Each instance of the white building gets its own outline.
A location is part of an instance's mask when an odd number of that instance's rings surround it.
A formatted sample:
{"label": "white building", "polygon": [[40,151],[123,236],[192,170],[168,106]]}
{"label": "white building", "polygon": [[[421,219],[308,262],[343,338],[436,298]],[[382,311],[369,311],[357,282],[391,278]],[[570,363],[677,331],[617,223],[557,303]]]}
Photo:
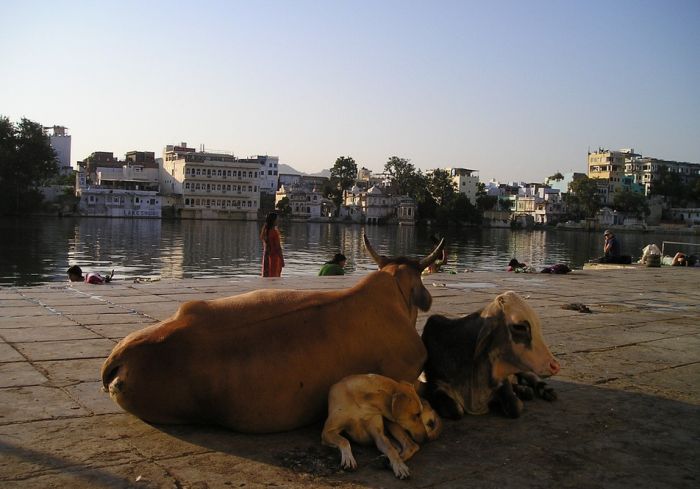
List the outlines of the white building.
{"label": "white building", "polygon": [[233,154],[221,153],[198,152],[193,148],[188,148],[185,142],[178,146],[168,145],[164,151],[160,176],[161,194],[168,197],[169,202],[173,204],[179,217],[195,219],[231,219],[256,220],[260,203],[260,179],[261,165],[257,159],[237,159]]}
{"label": "white building", "polygon": [[81,215],[108,217],[134,217],[161,218],[161,199],[159,195],[158,170],[152,152],[132,151],[128,153],[125,162],[114,158],[112,153],[104,152],[95,152],[79,164],[79,171],[76,175],[76,195],[79,199],[78,208]]}
{"label": "white building", "polygon": [[260,166],[260,181],[259,185],[261,192],[273,194],[277,191],[278,187],[279,176],[278,172],[279,158],[276,156],[251,156],[249,159],[258,161]]}
{"label": "white building", "polygon": [[670,211],[671,217],[674,221],[678,221],[690,225],[700,225],[700,208],[671,208]]}
{"label": "white building", "polygon": [[315,220],[329,219],[334,214],[335,206],[332,201],[324,197],[320,191],[315,187],[309,189],[299,185],[295,186],[285,187],[283,184],[276,193],[275,206],[284,198],[288,198],[292,219]]}
{"label": "white building", "polygon": [[528,221],[536,224],[546,224],[558,222],[564,214],[565,208],[562,196],[559,190],[545,187],[537,187],[533,186],[521,187],[519,193],[515,198],[514,219],[520,219],[527,217],[532,219]]}
{"label": "white building", "polygon": [[476,174],[477,170],[462,168],[446,168],[456,186],[459,193],[467,196],[471,204],[476,205],[476,201],[479,181],[478,175]]}
{"label": "white building", "polygon": [[413,223],[415,219],[415,202],[407,196],[395,197],[385,194],[376,184],[366,191],[355,185],[349,190],[345,190],[343,194],[343,202],[340,209],[339,217],[357,222],[378,223],[394,220],[405,223]]}
{"label": "white building", "polygon": [[157,172],[153,168],[148,171],[137,171],[125,165],[122,170],[114,168],[97,168],[97,174],[99,178],[97,185],[87,183],[86,174],[82,171],[77,173],[76,194],[79,199],[78,209],[81,215],[97,217],[120,217],[161,218],[161,199],[158,195],[158,187]]}
{"label": "white building", "polygon": [[71,136],[67,134],[67,127],[55,125],[44,127],[45,132],[49,137],[51,147],[53,148],[56,154],[58,162],[59,172],[62,175],[69,175],[73,170],[71,163]]}

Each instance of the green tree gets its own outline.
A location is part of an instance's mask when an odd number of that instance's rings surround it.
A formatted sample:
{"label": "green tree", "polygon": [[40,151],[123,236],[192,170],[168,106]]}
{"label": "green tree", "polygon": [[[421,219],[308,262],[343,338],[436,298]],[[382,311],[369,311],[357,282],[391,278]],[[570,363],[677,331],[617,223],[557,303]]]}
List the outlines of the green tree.
{"label": "green tree", "polygon": [[50,139],[45,133],[42,125],[24,118],[17,124],[12,124],[8,118],[0,116],[0,209],[3,214],[25,214],[37,209],[42,203],[43,199],[39,191],[39,187],[50,179],[58,174],[58,167],[55,153],[50,144]]}
{"label": "green tree", "polygon": [[688,188],[688,198],[691,203],[696,207],[700,205],[700,177],[696,177],[689,183]]}
{"label": "green tree", "polygon": [[425,176],[427,190],[430,194],[438,206],[448,205],[455,198],[457,188],[448,171],[440,169],[436,169]]}
{"label": "green tree", "polygon": [[547,178],[548,181],[560,181],[564,180],[564,177],[561,172],[556,172],[556,173],[552,175]]}
{"label": "green tree", "polygon": [[460,193],[454,198],[449,207],[450,209],[450,216],[451,220],[459,224],[463,223],[470,224],[480,224],[482,219],[483,213],[474,206],[466,195]]}
{"label": "green tree", "polygon": [[339,207],[342,201],[343,191],[349,189],[354,183],[357,177],[357,165],[355,161],[352,157],[341,156],[336,159],[335,165],[330,170],[331,175],[330,180],[331,187],[329,193],[325,194]]}
{"label": "green tree", "polygon": [[336,159],[334,166],[330,170],[331,175],[330,179],[332,184],[342,191],[351,187],[354,183],[357,177],[357,165],[355,161],[352,157],[341,156]]}
{"label": "green tree", "polygon": [[483,182],[479,182],[478,185],[476,197],[476,206],[479,211],[483,214],[484,211],[490,210],[494,208],[498,203],[498,196],[489,196],[486,191],[486,186]]}
{"label": "green tree", "polygon": [[284,197],[276,204],[276,208],[283,217],[287,217],[291,215],[292,211],[289,198],[288,197]]}
{"label": "green tree", "polygon": [[425,178],[420,170],[417,171],[414,166],[408,159],[400,158],[396,156],[392,156],[388,160],[384,167],[384,171],[391,177],[394,190],[399,195],[408,195],[415,198],[420,201],[423,196],[423,191],[426,187]]}
{"label": "green tree", "polygon": [[616,210],[629,214],[632,214],[637,217],[641,217],[650,214],[650,210],[648,200],[644,195],[628,190],[624,190],[624,191],[616,193],[613,198],[613,205]]}
{"label": "green tree", "polygon": [[658,174],[655,177],[650,189],[650,195],[658,195],[664,197],[665,201],[672,207],[679,207],[684,205],[689,190],[683,184],[679,173],[669,172],[667,165],[660,165]]}
{"label": "green tree", "polygon": [[569,191],[566,195],[565,200],[570,213],[577,218],[594,217],[601,207],[596,180],[585,176],[575,180],[569,185]]}

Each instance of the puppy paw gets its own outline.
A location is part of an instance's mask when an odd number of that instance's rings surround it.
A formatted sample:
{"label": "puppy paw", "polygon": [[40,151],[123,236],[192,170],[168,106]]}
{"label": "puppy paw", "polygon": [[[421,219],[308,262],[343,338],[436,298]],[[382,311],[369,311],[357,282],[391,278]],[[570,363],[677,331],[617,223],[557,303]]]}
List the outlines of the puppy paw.
{"label": "puppy paw", "polygon": [[352,453],[347,453],[343,452],[341,455],[341,468],[345,470],[350,470],[354,471],[357,467],[357,463]]}
{"label": "puppy paw", "polygon": [[406,479],[410,477],[410,473],[408,467],[404,462],[400,460],[390,461],[391,465],[393,471],[395,476],[400,479]]}

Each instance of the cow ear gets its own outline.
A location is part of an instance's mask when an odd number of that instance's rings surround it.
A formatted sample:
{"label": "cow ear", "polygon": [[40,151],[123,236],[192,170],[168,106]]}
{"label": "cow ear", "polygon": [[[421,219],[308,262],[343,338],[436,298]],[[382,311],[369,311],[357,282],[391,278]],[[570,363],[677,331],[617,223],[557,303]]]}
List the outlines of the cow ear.
{"label": "cow ear", "polygon": [[474,353],[474,360],[478,359],[484,352],[488,350],[491,344],[494,330],[494,321],[482,318],[480,318],[481,324],[477,338]]}

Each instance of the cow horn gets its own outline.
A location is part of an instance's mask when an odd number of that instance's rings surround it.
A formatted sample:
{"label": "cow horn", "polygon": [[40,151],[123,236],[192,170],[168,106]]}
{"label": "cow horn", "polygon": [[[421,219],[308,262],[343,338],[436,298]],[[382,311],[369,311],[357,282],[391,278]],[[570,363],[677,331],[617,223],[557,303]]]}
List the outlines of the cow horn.
{"label": "cow horn", "polygon": [[382,268],[388,261],[386,257],[378,255],[371,245],[368,239],[366,233],[363,237],[365,246],[368,252],[378,266]]}
{"label": "cow horn", "polygon": [[421,260],[419,263],[421,270],[425,269],[437,259],[441,256],[441,252],[444,246],[445,242],[445,238],[442,238],[431,254]]}

